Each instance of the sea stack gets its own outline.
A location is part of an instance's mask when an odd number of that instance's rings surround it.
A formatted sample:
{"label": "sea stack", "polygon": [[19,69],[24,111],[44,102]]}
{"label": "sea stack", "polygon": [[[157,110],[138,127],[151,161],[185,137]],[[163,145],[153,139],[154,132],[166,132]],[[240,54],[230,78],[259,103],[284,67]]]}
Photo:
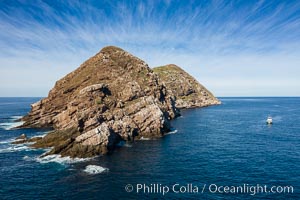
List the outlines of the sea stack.
{"label": "sea stack", "polygon": [[157,73],[168,89],[172,90],[172,92],[176,98],[176,108],[185,108],[204,107],[212,105],[217,105],[222,103],[208,90],[189,74],[179,67],[173,64],[165,65],[166,66],[157,67],[153,69],[155,73]]}
{"label": "sea stack", "polygon": [[[179,115],[179,110],[175,104],[179,107],[187,107],[204,106],[219,102],[207,90],[185,72],[181,70],[185,78],[173,75],[174,79],[178,78],[177,84],[170,84],[161,73],[161,68],[156,68],[154,72],[144,61],[117,47],[108,46],[82,64],[79,68],[60,79],[50,91],[47,97],[33,104],[30,112],[21,119],[25,122],[21,127],[26,128],[39,128],[50,127],[54,130],[35,142],[31,147],[38,148],[54,147],[45,155],[58,154],[62,156],[79,157],[89,157],[110,152],[122,141],[131,141],[143,138],[153,138],[160,137],[170,130],[170,120]],[[185,95],[188,99],[194,97],[191,101],[183,101]],[[175,74],[169,68],[165,73]],[[201,98],[195,98],[201,93]]]}
{"label": "sea stack", "polygon": [[23,127],[53,127],[55,130],[33,145],[33,147],[54,147],[48,154],[61,154],[62,156],[79,157],[89,157],[100,154],[106,153],[122,140],[129,141],[143,137],[148,138],[160,137],[166,132],[170,130],[170,120],[177,116],[179,112],[175,105],[175,98],[160,81],[158,75],[153,72],[145,62],[123,50],[112,46],[108,46],[82,64],[79,68],[67,75],[56,83],[49,93],[48,97],[41,100],[33,104],[30,113],[21,120],[25,121]]}

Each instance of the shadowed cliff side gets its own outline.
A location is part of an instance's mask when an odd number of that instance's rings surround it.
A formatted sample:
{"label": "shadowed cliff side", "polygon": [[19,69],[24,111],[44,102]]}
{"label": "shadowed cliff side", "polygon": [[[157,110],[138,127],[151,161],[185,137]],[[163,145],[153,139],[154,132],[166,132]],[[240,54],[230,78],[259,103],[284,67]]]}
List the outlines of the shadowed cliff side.
{"label": "shadowed cliff side", "polygon": [[176,97],[176,107],[181,108],[206,107],[207,106],[221,104],[221,103],[215,96],[202,85],[190,75],[178,66],[172,64],[168,65],[154,68],[153,71],[158,74],[160,78],[165,84],[167,88],[172,90],[173,93]]}

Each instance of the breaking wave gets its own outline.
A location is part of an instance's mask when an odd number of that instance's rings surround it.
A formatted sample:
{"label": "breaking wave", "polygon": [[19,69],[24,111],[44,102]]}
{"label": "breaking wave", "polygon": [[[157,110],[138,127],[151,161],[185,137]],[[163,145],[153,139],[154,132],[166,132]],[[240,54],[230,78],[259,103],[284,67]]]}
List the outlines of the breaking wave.
{"label": "breaking wave", "polygon": [[52,154],[54,155],[50,155],[42,157],[38,157],[37,156],[36,161],[42,164],[54,162],[57,163],[64,165],[67,164],[71,164],[81,162],[87,161],[93,159],[91,158],[72,158],[68,156],[66,157],[61,157],[63,156],[56,154]]}
{"label": "breaking wave", "polygon": [[23,124],[25,122],[3,122],[5,123],[0,123],[0,128],[7,130],[9,130],[13,128],[17,127]]}
{"label": "breaking wave", "polygon": [[142,137],[141,136],[140,140],[152,140],[150,138]]}
{"label": "breaking wave", "polygon": [[22,118],[24,116],[20,116],[18,115],[16,116],[11,116],[10,119],[17,120]]}
{"label": "breaking wave", "polygon": [[23,157],[23,160],[28,161],[34,161],[36,159],[32,157],[30,157],[26,155],[26,156]]}
{"label": "breaking wave", "polygon": [[15,140],[13,139],[10,139],[6,140],[0,141],[0,144],[9,144]]}
{"label": "breaking wave", "polygon": [[10,118],[9,116],[9,120],[8,122],[4,122],[0,123],[0,128],[7,130],[9,130],[13,128],[17,127],[23,124],[25,122],[21,121],[15,121],[22,118],[22,116],[11,116]]}
{"label": "breaking wave", "polygon": [[13,145],[5,148],[1,149],[0,148],[0,153],[7,153],[11,152],[26,151],[31,151],[36,149],[29,148],[27,145]]}

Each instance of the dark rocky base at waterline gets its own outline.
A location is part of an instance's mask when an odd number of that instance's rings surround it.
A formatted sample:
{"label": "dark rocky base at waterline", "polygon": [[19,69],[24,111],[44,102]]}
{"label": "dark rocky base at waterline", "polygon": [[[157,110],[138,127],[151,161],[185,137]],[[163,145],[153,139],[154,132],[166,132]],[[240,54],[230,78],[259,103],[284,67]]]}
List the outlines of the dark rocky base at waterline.
{"label": "dark rocky base at waterline", "polygon": [[[97,146],[93,146],[83,145],[77,142],[76,143],[76,139],[80,134],[79,130],[74,129],[68,129],[70,130],[58,131],[55,130],[50,132],[46,136],[42,137],[38,137],[36,136],[29,138],[24,134],[23,134],[16,138],[12,144],[16,144],[33,143],[28,146],[35,149],[41,149],[52,148],[50,151],[43,154],[42,157],[54,154],[59,154],[63,157],[68,156],[71,158],[85,158],[112,153],[116,148],[119,148],[119,144],[126,141],[116,134],[114,138],[109,138],[109,143],[107,146],[101,145]],[[137,141],[144,138],[138,136],[130,142]],[[155,137],[147,139],[154,139],[160,137]]]}

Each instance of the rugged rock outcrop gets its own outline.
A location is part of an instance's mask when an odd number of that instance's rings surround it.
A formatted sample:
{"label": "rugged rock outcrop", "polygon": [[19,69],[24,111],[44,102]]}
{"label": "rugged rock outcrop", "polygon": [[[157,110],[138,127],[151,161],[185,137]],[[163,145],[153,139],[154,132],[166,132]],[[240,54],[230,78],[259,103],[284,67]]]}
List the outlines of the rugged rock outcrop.
{"label": "rugged rock outcrop", "polygon": [[105,153],[116,146],[116,144],[123,140],[130,141],[144,137],[152,138],[161,136],[170,129],[169,121],[178,115],[179,111],[175,106],[175,99],[173,95],[160,80],[157,74],[152,71],[145,62],[117,47],[110,46],[104,48],[94,56],[83,63],[80,67],[57,82],[47,97],[33,104],[30,113],[21,120],[26,122],[20,127],[53,127],[55,130],[31,146],[38,148],[49,147],[54,147],[48,154],[60,153],[62,156],[81,157],[88,157]]}
{"label": "rugged rock outcrop", "polygon": [[25,134],[21,134],[20,136],[15,139],[16,140],[11,143],[14,144],[19,144],[28,143],[37,142],[37,141],[42,139],[42,137],[40,137],[36,136],[29,139]]}
{"label": "rugged rock outcrop", "polygon": [[22,134],[15,139],[17,140],[26,140],[27,138],[26,134]]}
{"label": "rugged rock outcrop", "polygon": [[98,53],[86,61],[77,69],[58,81],[50,91],[47,97],[33,104],[30,112],[22,118],[24,128],[28,127],[39,128],[51,127],[55,130],[42,137],[28,139],[25,135],[21,135],[14,143],[36,142],[31,147],[38,148],[53,147],[51,151],[46,154],[59,154],[72,157],[89,157],[106,153],[114,149],[120,141],[132,141],[136,139],[160,137],[170,130],[170,120],[179,115],[179,108],[201,107],[221,103],[214,96],[191,76],[175,65],[171,65],[150,69],[145,62],[123,50],[116,47],[110,46],[104,48]]}
{"label": "rugged rock outcrop", "polygon": [[176,107],[180,108],[184,108],[203,107],[211,105],[216,105],[222,103],[218,99],[214,97],[212,93],[210,92],[202,85],[190,75],[178,66],[172,64],[168,65],[154,68],[153,71],[158,74],[160,78],[165,84],[167,88],[171,90],[176,97]]}

